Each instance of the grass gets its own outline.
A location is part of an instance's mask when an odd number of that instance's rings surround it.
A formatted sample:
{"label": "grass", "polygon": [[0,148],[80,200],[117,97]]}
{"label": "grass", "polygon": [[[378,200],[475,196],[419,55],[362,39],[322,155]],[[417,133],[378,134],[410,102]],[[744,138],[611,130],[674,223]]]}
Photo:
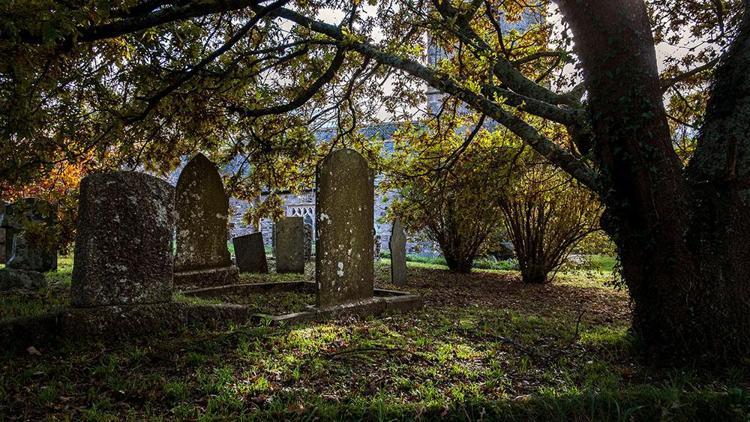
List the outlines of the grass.
{"label": "grass", "polygon": [[58,271],[46,273],[49,287],[35,291],[20,290],[9,292],[0,292],[0,320],[10,318],[32,316],[63,309],[69,304],[69,288],[73,262],[71,257],[59,257],[58,262]]}
{"label": "grass", "polygon": [[[568,270],[585,271],[589,271],[603,273],[611,273],[616,263],[615,257],[604,255],[587,255],[584,264]],[[507,271],[518,270],[518,262],[514,259],[499,261],[492,257],[478,257],[473,263],[472,268],[476,270],[496,270]],[[445,258],[440,256],[434,257],[408,254],[405,259],[409,263],[427,264],[432,268],[447,268],[447,264]],[[391,255],[387,252],[381,252],[380,256],[381,260],[389,261]]]}
{"label": "grass", "polygon": [[[379,318],[346,318],[325,322],[280,326],[241,326],[219,331],[193,330],[124,343],[76,343],[73,339],[61,346],[34,345],[41,355],[0,355],[0,419],[142,420],[146,419],[245,420],[438,420],[659,420],[749,420],[748,370],[741,367],[719,373],[653,368],[640,361],[628,332],[629,308],[627,295],[604,285],[606,274],[590,277],[583,272],[563,273],[552,285],[530,286],[520,283],[516,271],[482,270],[466,276],[446,272],[439,264],[409,262],[407,290],[421,294],[426,308],[411,313],[387,315]],[[389,268],[381,262],[376,267],[377,284],[386,288]],[[265,303],[269,298],[224,298],[228,300]],[[286,306],[297,299],[282,297],[277,300]]]}
{"label": "grass", "polygon": [[307,310],[308,305],[313,305],[317,302],[314,294],[310,294],[291,292],[271,292],[267,293],[250,295],[224,295],[219,298],[209,300],[202,303],[229,303],[246,305],[253,309],[255,313],[272,314],[280,314],[297,312],[301,312]]}

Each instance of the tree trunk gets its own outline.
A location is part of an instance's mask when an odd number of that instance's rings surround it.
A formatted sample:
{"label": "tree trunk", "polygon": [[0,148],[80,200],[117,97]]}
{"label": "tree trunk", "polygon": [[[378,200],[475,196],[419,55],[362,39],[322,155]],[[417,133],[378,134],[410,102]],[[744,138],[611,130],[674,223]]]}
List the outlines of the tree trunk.
{"label": "tree trunk", "polygon": [[[571,25],[575,38],[575,47],[582,62],[596,142],[595,158],[602,171],[608,193],[603,199],[608,209],[602,222],[617,244],[625,279],[634,303],[633,328],[651,356],[674,362],[678,359],[714,363],[746,357],[750,349],[750,295],[748,283],[750,272],[750,213],[746,179],[748,164],[749,111],[747,17],[742,31],[718,72],[703,134],[690,170],[690,178],[686,177],[672,146],[663,104],[652,37],[645,6],[641,0],[559,0],[560,7]],[[731,129],[729,140],[717,135]],[[715,124],[723,118],[726,124]]]}
{"label": "tree trunk", "polygon": [[552,269],[548,268],[545,264],[537,259],[531,259],[529,261],[519,265],[523,282],[529,284],[544,284],[549,282],[548,273],[552,271]]}
{"label": "tree trunk", "polygon": [[472,268],[473,262],[473,258],[470,258],[462,256],[454,256],[451,254],[444,254],[447,265],[451,271],[462,273],[470,273]]}

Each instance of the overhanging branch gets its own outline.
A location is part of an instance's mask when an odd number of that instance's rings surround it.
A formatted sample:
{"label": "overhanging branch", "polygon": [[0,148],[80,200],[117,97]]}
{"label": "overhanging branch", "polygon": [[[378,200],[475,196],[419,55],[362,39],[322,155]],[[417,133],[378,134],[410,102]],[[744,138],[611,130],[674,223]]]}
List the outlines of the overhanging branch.
{"label": "overhanging branch", "polygon": [[678,75],[670,78],[663,78],[660,83],[662,92],[666,92],[670,88],[676,84],[689,78],[699,74],[706,71],[710,70],[716,66],[719,62],[719,58],[716,58],[702,65]]}
{"label": "overhanging branch", "polygon": [[461,86],[450,78],[415,61],[387,53],[369,43],[348,37],[336,26],[314,20],[287,8],[281,8],[270,13],[337,40],[339,44],[388,66],[399,69],[426,82],[431,87],[454,96],[482,112],[517,135],[541,155],[594,191],[601,193],[602,189],[594,171],[570,153],[542,135],[532,126],[519,117],[510,113],[494,102]]}
{"label": "overhanging branch", "polygon": [[229,111],[246,118],[255,117],[259,117],[267,115],[287,113],[300,107],[313,97],[324,85],[332,80],[343,64],[346,54],[346,48],[338,48],[336,54],[325,72],[308,87],[291,101],[285,104],[257,109],[251,109],[232,105],[227,107]]}

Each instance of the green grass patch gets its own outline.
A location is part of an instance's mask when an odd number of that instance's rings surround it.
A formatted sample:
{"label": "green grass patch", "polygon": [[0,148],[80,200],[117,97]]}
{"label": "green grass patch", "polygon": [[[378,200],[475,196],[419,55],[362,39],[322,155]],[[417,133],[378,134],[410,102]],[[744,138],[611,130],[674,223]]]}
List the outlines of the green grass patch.
{"label": "green grass patch", "polygon": [[[172,420],[549,420],[556,421],[749,420],[748,369],[741,366],[718,373],[695,368],[675,369],[654,368],[639,360],[637,346],[628,333],[629,309],[627,296],[580,272],[559,274],[555,283],[543,286],[523,285],[515,271],[489,269],[459,276],[432,262],[409,262],[407,290],[422,295],[426,307],[409,313],[274,326],[239,326],[218,330],[187,328],[181,332],[129,342],[66,342],[61,345],[34,344],[41,355],[25,353],[18,355],[0,354],[0,419],[50,420]],[[199,304],[224,302],[243,303],[261,309],[292,311],[314,299],[312,295],[276,294],[227,297],[205,300],[176,295],[177,301]],[[0,304],[4,312],[32,314],[64,302],[67,285],[63,280],[46,296],[14,298],[16,305]],[[387,259],[376,265],[376,284],[383,286],[388,277]],[[257,277],[257,281],[280,280],[274,275]],[[22,301],[28,310],[18,310]]]}

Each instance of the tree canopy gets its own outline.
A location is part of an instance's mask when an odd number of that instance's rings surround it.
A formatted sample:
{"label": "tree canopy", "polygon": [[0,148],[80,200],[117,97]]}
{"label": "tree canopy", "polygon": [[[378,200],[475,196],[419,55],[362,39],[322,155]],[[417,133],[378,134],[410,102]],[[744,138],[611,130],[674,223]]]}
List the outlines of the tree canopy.
{"label": "tree canopy", "polygon": [[[592,144],[585,97],[567,23],[561,22],[554,6],[544,1],[532,4],[511,1],[431,2],[404,0],[379,2],[307,1],[75,1],[40,0],[6,4],[0,37],[0,101],[4,159],[0,171],[5,179],[31,180],[63,160],[74,161],[95,155],[100,166],[143,166],[154,169],[176,166],[178,157],[199,149],[217,153],[217,159],[243,155],[265,185],[274,185],[274,178],[288,180],[297,169],[288,163],[309,160],[314,144],[310,131],[335,122],[340,135],[351,134],[361,125],[371,123],[379,107],[411,113],[420,103],[420,84],[424,83],[465,101],[469,106],[503,124],[540,153],[590,187],[598,189],[597,166],[586,157]],[[721,49],[727,44],[738,23],[741,2],[653,1],[648,3],[656,41],[664,45],[688,45],[689,49],[664,59],[663,89],[674,93],[670,105],[675,137],[692,138],[686,129],[698,122],[705,97],[703,87]],[[525,115],[535,115],[566,128],[576,135],[570,145],[560,145],[530,125]],[[423,65],[427,39],[450,55],[433,68]],[[531,16],[536,24],[521,33],[501,25]],[[245,189],[257,194],[259,184],[245,185]]]}

